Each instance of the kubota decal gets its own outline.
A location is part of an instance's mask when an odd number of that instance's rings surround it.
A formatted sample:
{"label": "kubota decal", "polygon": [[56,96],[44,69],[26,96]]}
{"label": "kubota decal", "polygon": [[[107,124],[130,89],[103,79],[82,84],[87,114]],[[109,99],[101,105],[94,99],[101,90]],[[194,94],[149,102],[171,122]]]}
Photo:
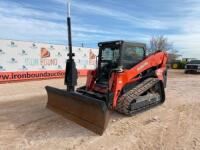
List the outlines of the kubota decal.
{"label": "kubota decal", "polygon": [[137,68],[137,71],[139,71],[146,67],[147,65],[148,67],[148,62],[146,62],[144,63]]}

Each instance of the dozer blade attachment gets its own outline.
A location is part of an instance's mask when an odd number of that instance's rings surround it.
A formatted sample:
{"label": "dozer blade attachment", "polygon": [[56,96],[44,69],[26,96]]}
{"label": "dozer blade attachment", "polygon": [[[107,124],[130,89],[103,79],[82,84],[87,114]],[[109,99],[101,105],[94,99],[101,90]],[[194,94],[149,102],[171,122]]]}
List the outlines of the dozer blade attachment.
{"label": "dozer blade attachment", "polygon": [[65,90],[63,90],[47,86],[46,88],[48,95],[48,100],[47,107],[52,110],[62,115],[70,120],[75,122],[80,125],[100,135],[102,135],[107,126],[110,117],[109,116],[110,113],[105,102],[94,98],[83,95],[79,93],[73,92],[68,92]]}

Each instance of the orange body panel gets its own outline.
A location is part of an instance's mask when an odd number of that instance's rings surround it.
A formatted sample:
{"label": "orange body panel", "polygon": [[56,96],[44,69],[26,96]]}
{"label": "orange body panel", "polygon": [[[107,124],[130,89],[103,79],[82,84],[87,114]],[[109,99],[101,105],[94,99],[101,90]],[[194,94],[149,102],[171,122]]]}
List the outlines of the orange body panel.
{"label": "orange body panel", "polygon": [[[113,94],[114,92],[113,106],[111,107],[115,108],[116,107],[118,98],[124,86],[129,83],[132,82],[139,80],[141,77],[137,75],[139,75],[143,72],[153,67],[157,67],[156,72],[157,77],[162,81],[163,81],[163,73],[166,69],[166,65],[168,57],[168,55],[166,52],[162,51],[160,51],[149,56],[141,62],[132,68],[128,70],[124,70],[123,72],[117,73],[112,73],[111,78],[109,79],[109,92],[110,90]],[[107,91],[108,91],[108,89],[106,88],[97,88],[95,85],[95,80],[96,70],[93,70],[88,73],[86,88],[87,86],[87,90],[91,90],[92,91],[94,90],[103,93]]]}

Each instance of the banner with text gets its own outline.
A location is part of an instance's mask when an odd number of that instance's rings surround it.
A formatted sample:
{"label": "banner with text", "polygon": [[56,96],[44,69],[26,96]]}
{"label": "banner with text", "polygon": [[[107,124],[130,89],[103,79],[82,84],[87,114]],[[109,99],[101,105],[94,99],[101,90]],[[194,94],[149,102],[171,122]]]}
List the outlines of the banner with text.
{"label": "banner with text", "polygon": [[[38,79],[59,78],[64,77],[64,73],[67,57],[68,51],[68,47],[61,45],[57,45],[42,43],[37,43],[18,41],[4,40],[0,40],[0,83],[13,81],[26,80]],[[98,54],[98,50],[93,48],[73,47],[73,52],[75,53],[75,57],[74,57],[79,74],[80,75],[86,75],[88,70],[94,69],[96,66],[96,59]]]}

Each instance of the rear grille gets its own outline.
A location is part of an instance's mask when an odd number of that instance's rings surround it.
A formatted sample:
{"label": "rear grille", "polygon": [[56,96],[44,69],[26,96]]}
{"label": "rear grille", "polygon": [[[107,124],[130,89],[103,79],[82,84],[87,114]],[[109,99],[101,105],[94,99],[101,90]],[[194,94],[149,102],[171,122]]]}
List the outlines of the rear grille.
{"label": "rear grille", "polygon": [[187,69],[198,69],[198,66],[196,65],[187,65]]}

